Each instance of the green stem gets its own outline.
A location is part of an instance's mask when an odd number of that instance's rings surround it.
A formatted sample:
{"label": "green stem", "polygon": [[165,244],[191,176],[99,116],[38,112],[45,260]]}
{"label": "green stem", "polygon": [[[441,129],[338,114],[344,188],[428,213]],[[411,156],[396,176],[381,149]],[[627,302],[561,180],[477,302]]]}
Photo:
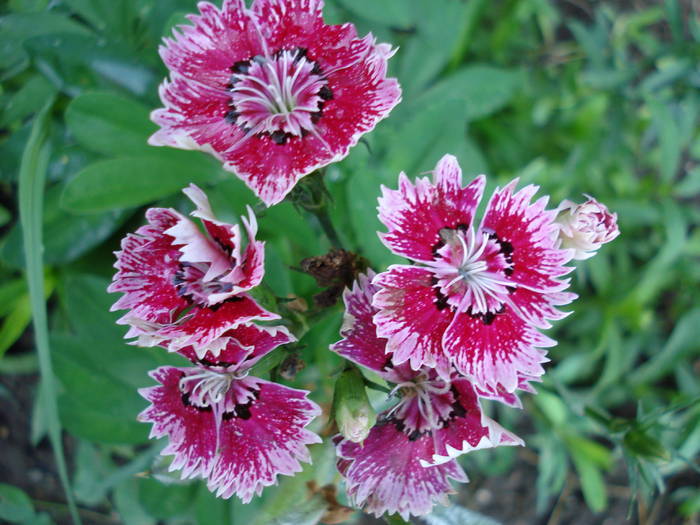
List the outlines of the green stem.
{"label": "green stem", "polygon": [[326,206],[324,206],[315,213],[315,215],[319,222],[326,236],[331,244],[335,248],[340,249],[342,246],[339,236],[332,223]]}
{"label": "green stem", "polygon": [[50,145],[48,140],[50,111],[54,102],[51,98],[36,116],[29,139],[25,147],[21,162],[19,177],[19,211],[24,245],[26,270],[41,379],[45,412],[48,420],[49,435],[56,461],[58,472],[66,497],[73,523],[79,525],[81,522],[71,489],[61,439],[61,429],[56,398],[56,390],[50,352],[44,285],[43,258],[43,200]]}
{"label": "green stem", "polygon": [[318,171],[305,177],[301,180],[290,194],[290,199],[296,207],[301,208],[310,213],[316,218],[326,236],[333,247],[339,249],[342,247],[340,237],[332,223],[328,212],[331,199],[324,182],[323,171]]}

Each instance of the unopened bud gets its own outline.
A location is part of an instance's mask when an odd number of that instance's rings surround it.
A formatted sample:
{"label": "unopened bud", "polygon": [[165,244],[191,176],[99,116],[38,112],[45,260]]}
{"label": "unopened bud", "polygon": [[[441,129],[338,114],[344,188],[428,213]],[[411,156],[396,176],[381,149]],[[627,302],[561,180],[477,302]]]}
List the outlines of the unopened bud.
{"label": "unopened bud", "polygon": [[587,195],[588,200],[580,205],[565,199],[558,208],[558,214],[556,221],[559,227],[558,236],[561,248],[576,250],[573,259],[582,260],[592,257],[602,245],[611,241],[619,235],[619,230],[617,224],[617,215],[610,212],[606,206]]}
{"label": "unopened bud", "polygon": [[343,371],[336,382],[334,397],[334,416],[340,432],[344,437],[353,442],[360,443],[367,437],[376,420],[376,414],[369,402],[366,391],[363,377],[357,368],[352,367]]}

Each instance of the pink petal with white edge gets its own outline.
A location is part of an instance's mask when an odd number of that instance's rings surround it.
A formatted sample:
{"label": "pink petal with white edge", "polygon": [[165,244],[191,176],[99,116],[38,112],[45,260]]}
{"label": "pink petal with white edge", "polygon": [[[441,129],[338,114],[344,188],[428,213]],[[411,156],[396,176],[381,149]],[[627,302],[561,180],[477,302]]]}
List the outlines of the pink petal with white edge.
{"label": "pink petal with white edge", "polygon": [[440,465],[425,467],[420,464],[419,458],[431,456],[433,449],[432,439],[427,435],[412,441],[391,422],[385,421],[374,426],[366,440],[361,445],[344,439],[337,444],[337,452],[339,459],[339,469],[346,480],[347,492],[351,503],[378,517],[384,514],[399,514],[407,521],[410,515],[421,516],[429,513],[436,503],[448,504],[447,496],[455,492],[450,483],[450,478],[461,483],[469,480],[455,459]]}
{"label": "pink petal with white edge", "polygon": [[433,183],[426,178],[418,178],[413,185],[404,174],[399,174],[399,190],[390,190],[382,185],[382,195],[379,199],[379,219],[388,229],[388,233],[380,233],[380,238],[385,245],[396,254],[418,261],[432,261],[435,257],[434,248],[440,241],[439,231],[443,228],[456,228],[460,225],[471,226],[475,212],[481,198],[485,184],[485,176],[476,177],[467,187],[462,188],[462,174],[456,158],[451,155],[445,155],[438,163],[433,173]]}
{"label": "pink petal with white edge", "polygon": [[164,232],[185,217],[172,210],[152,207],[146,214],[149,224],[141,227],[133,234],[129,234],[121,242],[121,251],[116,252],[117,260],[115,264],[117,271],[108,289],[109,293],[118,292],[125,294],[111,307],[111,311],[128,309],[132,311],[126,315],[154,323],[167,323],[172,321],[173,313],[185,307],[188,303],[178,294],[173,280],[178,270],[180,253],[172,244],[173,239]]}
{"label": "pink petal with white edge", "polygon": [[514,313],[509,306],[503,312],[495,315],[488,323],[478,317],[473,317],[466,313],[456,314],[448,329],[444,332],[443,343],[445,352],[459,372],[473,379],[476,386],[485,390],[498,389],[500,384],[507,392],[513,392],[518,386],[520,376],[539,378],[544,372],[541,364],[547,361],[546,352],[539,348],[555,346],[556,342],[537,331],[533,326]]}
{"label": "pink petal with white edge", "polygon": [[186,377],[195,377],[200,369],[161,367],[151,374],[161,384],[139,391],[152,404],[138,416],[140,421],[153,423],[151,438],[168,436],[170,444],[163,450],[162,455],[174,455],[170,470],[181,470],[181,478],[202,477],[208,479],[208,487],[219,496],[227,498],[236,493],[246,504],[266,486],[275,484],[278,474],[290,475],[301,470],[300,461],[311,461],[306,445],[320,442],[320,438],[303,427],[321,413],[320,408],[305,397],[308,393],[252,377],[234,379],[226,396],[225,412],[213,410],[210,406],[197,404],[192,385],[184,387],[190,391],[183,394],[181,380]]}
{"label": "pink petal with white edge", "polygon": [[230,67],[236,62],[263,53],[263,44],[243,0],[226,0],[221,11],[211,3],[205,2],[197,3],[201,15],[187,15],[188,20],[193,24],[178,25],[175,29],[171,38],[164,38],[164,45],[158,48],[163,61],[170,70],[190,80],[202,83],[210,87],[225,91],[230,78]]}
{"label": "pink petal with white edge", "polygon": [[181,149],[204,151],[220,159],[220,154],[245,135],[241,129],[228,123],[225,119],[230,95],[224,90],[215,89],[188,79],[173,73],[170,80],[164,80],[159,89],[160,98],[166,107],[154,110],[151,114],[151,120],[161,128],[148,139],[149,144],[155,146],[168,146]]}
{"label": "pink petal with white edge", "polygon": [[180,380],[191,368],[162,367],[149,373],[160,385],[141,389],[138,392],[152,404],[138,415],[139,421],[153,423],[150,435],[151,439],[168,436],[169,442],[167,446],[161,453],[165,455],[175,455],[168,470],[181,470],[181,478],[205,477],[209,474],[216,451],[216,426],[212,410],[199,410],[195,406],[183,403],[183,395],[179,386]]}
{"label": "pink petal with white edge", "polygon": [[[396,79],[386,78],[387,62],[393,53],[389,45],[376,43],[372,34],[360,40],[353,25],[331,26],[324,24],[321,14],[323,2],[310,0],[256,0],[249,11],[241,0],[228,0],[220,10],[208,3],[199,3],[200,14],[188,17],[193,25],[182,25],[160,50],[163,60],[171,71],[171,80],[163,83],[160,94],[165,107],[152,112],[152,120],[162,128],[149,139],[150,144],[206,151],[224,162],[224,168],[235,173],[269,206],[281,201],[301,177],[345,157],[363,134],[371,130],[400,100],[401,92]],[[296,66],[279,68],[284,53],[300,53],[294,60]],[[274,108],[281,96],[290,111],[280,112]],[[265,74],[256,64],[265,64]],[[288,86],[286,92],[275,86]]]}
{"label": "pink petal with white edge", "polygon": [[374,294],[373,305],[378,311],[374,318],[378,336],[387,339],[386,353],[392,352],[394,365],[409,361],[412,369],[417,370],[423,366],[434,367],[444,377],[449,377],[449,365],[443,352],[442,343],[443,335],[455,314],[447,307],[441,308],[433,286],[433,273],[428,269],[414,266],[392,265],[386,272],[376,275],[372,284],[380,290]]}
{"label": "pink petal with white edge", "polygon": [[535,326],[542,329],[547,329],[551,327],[550,320],[559,320],[565,318],[573,312],[564,312],[555,307],[569,304],[578,297],[575,293],[565,292],[556,292],[538,293],[525,288],[518,288],[510,295],[511,305],[522,318],[530,322]]}
{"label": "pink petal with white edge", "polygon": [[560,292],[569,286],[568,280],[557,279],[569,273],[573,268],[564,265],[572,259],[573,251],[557,248],[557,234],[559,229],[555,221],[557,210],[546,210],[547,196],[530,203],[539,187],[530,185],[514,193],[518,180],[515,179],[505,187],[494,192],[487,206],[481,226],[482,231],[494,232],[501,243],[508,242],[512,247],[512,273],[507,277],[517,286],[540,292]]}
{"label": "pink petal with white edge", "polygon": [[420,459],[421,464],[425,466],[433,464],[439,464],[447,462],[461,455],[477,450],[502,446],[522,446],[523,442],[520,438],[507,431],[492,419],[485,415],[481,408],[477,394],[471,382],[465,378],[455,378],[452,382],[452,391],[456,398],[452,418],[441,428],[433,431],[435,447],[434,454],[430,460]]}
{"label": "pink petal with white edge", "polygon": [[190,215],[200,219],[211,239],[207,238],[197,229],[179,229],[179,224],[169,232],[183,247],[181,260],[194,263],[203,262],[211,265],[203,279],[205,281],[215,278],[219,281],[233,284],[230,290],[223,293],[212,293],[209,297],[209,304],[214,304],[257,286],[262,280],[264,273],[264,242],[256,240],[257,222],[252,209],[247,207],[248,215],[240,217],[245,227],[248,240],[246,248],[242,251],[243,241],[239,225],[232,225],[218,220],[212,210],[207,197],[196,185],[192,184],[183,191],[197,207]]}
{"label": "pink petal with white edge", "polygon": [[[345,36],[339,41],[335,27],[353,35],[355,31],[347,26],[322,26],[309,42],[299,44],[309,49],[308,55],[324,65],[327,60],[350,60],[349,65],[327,66],[338,70],[327,74],[328,85],[334,97],[324,103],[322,116],[311,133],[301,138],[293,138],[282,144],[275,144],[269,136],[251,136],[239,146],[222,155],[226,162],[224,168],[235,173],[269,206],[280,202],[302,177],[329,164],[342,160],[357,143],[362,136],[373,129],[379,121],[385,118],[402,97],[397,80],[385,78],[387,62],[394,52],[385,44],[376,44],[371,34],[361,40],[347,41]],[[350,53],[346,59],[339,51],[331,57],[327,56],[335,51],[328,46],[314,55],[313,48],[326,41],[342,42]]]}
{"label": "pink petal with white edge", "polygon": [[223,369],[229,372],[234,371],[244,371],[256,364],[260,359],[279,346],[296,341],[295,337],[283,326],[263,326],[252,323],[244,323],[227,332],[223,336],[226,340],[226,346],[216,355],[210,351],[206,351],[203,356],[199,357],[194,347],[190,346],[178,350],[179,353],[189,359],[194,363],[204,367],[215,369]]}
{"label": "pink petal with white edge", "polygon": [[484,389],[474,387],[477,395],[481,398],[500,402],[508,406],[515,408],[522,408],[522,404],[520,399],[517,394],[517,390],[521,390],[528,393],[533,394],[537,393],[535,389],[529,382],[540,382],[542,379],[524,376],[518,377],[518,386],[516,392],[512,392],[508,392],[500,386],[496,388],[488,386]]}
{"label": "pink petal with white edge", "polygon": [[372,299],[377,289],[372,283],[375,273],[371,269],[365,274],[360,274],[351,288],[346,288],[343,294],[344,303],[346,308],[340,332],[344,339],[331,345],[330,349],[348,360],[382,374],[387,374],[386,366],[392,357],[386,353],[386,339],[377,337],[373,317],[378,310],[372,306]]}
{"label": "pink petal with white edge", "polygon": [[202,357],[209,351],[216,357],[226,345],[227,341],[225,334],[242,324],[257,320],[262,321],[279,319],[279,316],[262,308],[251,298],[244,294],[220,304],[217,308],[205,308],[194,306],[179,323],[164,326],[158,330],[158,334],[163,340],[162,344],[167,347],[169,351],[175,351],[188,346],[193,346]]}
{"label": "pink petal with white edge", "polygon": [[208,487],[220,497],[227,498],[235,494],[246,504],[256,495],[260,495],[264,487],[276,484],[278,475],[292,475],[302,470],[300,462],[312,462],[307,445],[322,442],[318,436],[304,427],[321,414],[320,407],[306,397],[309,393],[252,377],[241,380],[249,388],[256,390],[256,397],[249,405],[247,415],[224,420],[221,425],[220,451],[209,475]]}

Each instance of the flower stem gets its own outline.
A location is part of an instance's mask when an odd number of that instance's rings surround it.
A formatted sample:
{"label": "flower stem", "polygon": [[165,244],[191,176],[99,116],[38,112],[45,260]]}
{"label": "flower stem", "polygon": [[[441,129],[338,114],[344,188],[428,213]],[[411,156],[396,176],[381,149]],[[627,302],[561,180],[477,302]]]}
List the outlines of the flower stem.
{"label": "flower stem", "polygon": [[341,248],[341,242],[337,232],[331,221],[326,207],[321,208],[315,215],[321,226],[326,236],[331,244],[335,248]]}
{"label": "flower stem", "polygon": [[297,208],[301,208],[310,213],[316,218],[321,228],[331,244],[335,248],[341,248],[342,246],[338,233],[333,225],[328,212],[331,201],[331,197],[325,185],[323,175],[323,170],[312,173],[301,180],[290,194],[290,200]]}

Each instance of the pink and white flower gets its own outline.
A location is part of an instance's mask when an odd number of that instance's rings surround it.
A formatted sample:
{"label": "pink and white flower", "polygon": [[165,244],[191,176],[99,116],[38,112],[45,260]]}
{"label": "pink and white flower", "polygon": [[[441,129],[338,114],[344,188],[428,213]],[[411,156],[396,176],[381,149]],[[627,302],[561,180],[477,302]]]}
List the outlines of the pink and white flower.
{"label": "pink and white flower", "polygon": [[483,413],[476,390],[468,379],[454,374],[442,379],[433,369],[425,368],[415,371],[406,364],[394,365],[386,350],[387,340],[377,336],[373,318],[377,311],[371,304],[377,289],[371,282],[373,274],[359,276],[352,289],[344,292],[346,312],[341,334],[344,338],[330,348],[338,354],[377,373],[387,381],[396,384],[391,394],[399,396],[398,404],[378,415],[378,421],[362,444],[346,439],[337,439],[338,468],[346,479],[348,495],[352,503],[377,516],[398,513],[407,519],[409,515],[422,515],[429,512],[436,502],[446,502],[446,496],[453,491],[449,480],[467,482],[466,475],[454,458],[469,451],[505,445],[521,445],[521,441]]}
{"label": "pink and white flower", "polygon": [[165,107],[154,112],[151,119],[162,128],[149,139],[149,144],[207,151],[223,162],[225,169],[234,172],[268,205],[280,202],[302,176],[345,157],[362,135],[374,128],[401,99],[401,91],[396,79],[386,77],[388,59],[395,53],[388,44],[377,44],[372,34],[359,39],[353,24],[334,26],[324,24],[322,16],[323,0],[255,0],[249,10],[242,0],[224,0],[221,10],[206,2],[198,3],[200,14],[187,17],[193,24],[181,26],[159,51],[172,75],[161,86],[160,95]]}
{"label": "pink and white flower", "polygon": [[138,345],[147,346],[162,345],[173,351],[192,345],[200,356],[211,350],[215,356],[227,345],[231,331],[240,325],[255,320],[272,320],[280,317],[259,306],[247,292],[261,282],[264,271],[264,243],[256,240],[257,223],[252,211],[248,207],[248,217],[241,217],[249,240],[245,248],[240,225],[230,225],[217,220],[204,193],[193,185],[183,191],[198,207],[191,215],[201,219],[203,231],[193,222],[173,209],[151,208],[145,213],[149,223],[124,239],[115,266],[118,270],[108,290],[125,294],[112,306],[112,310],[130,310],[117,322],[131,326],[126,338],[136,337]]}
{"label": "pink and white flower", "polygon": [[322,410],[306,397],[308,393],[248,375],[249,367],[280,344],[295,340],[283,327],[261,327],[247,323],[236,328],[226,347],[216,355],[210,352],[201,357],[189,347],[180,352],[191,359],[196,367],[162,367],[150,373],[159,385],[139,390],[151,404],[139,416],[140,421],[153,423],[150,438],[168,437],[169,443],[161,454],[174,455],[169,470],[181,470],[181,478],[205,478],[210,490],[220,497],[227,498],[235,494],[247,503],[266,486],[276,484],[278,474],[292,475],[301,470],[300,462],[311,462],[307,445],[321,441],[318,436],[305,428]]}
{"label": "pink and white flower", "polygon": [[617,223],[617,214],[610,212],[607,207],[590,196],[586,195],[588,200],[580,205],[568,200],[564,200],[557,209],[559,213],[555,221],[559,227],[557,234],[562,247],[575,250],[573,258],[577,260],[584,260],[594,256],[599,248],[604,244],[613,240],[620,234]]}
{"label": "pink and white flower", "polygon": [[441,363],[446,359],[484,391],[512,393],[523,383],[540,377],[543,373],[542,363],[548,360],[543,349],[556,343],[537,330],[551,327],[549,321],[568,315],[555,308],[569,303],[576,295],[564,292],[570,281],[561,278],[572,269],[564,265],[571,259],[571,251],[557,248],[555,210],[546,211],[547,197],[531,202],[538,187],[530,185],[516,192],[517,179],[493,193],[480,224],[475,223],[475,214],[484,190],[485,176],[479,176],[463,188],[461,170],[454,156],[446,155],[438,162],[431,181],[422,177],[411,183],[404,173],[400,174],[398,191],[383,187],[379,203],[379,217],[389,230],[380,236],[385,245],[395,253],[413,260],[416,265],[394,265],[374,279],[374,283],[379,289],[372,302],[378,311],[374,318],[378,335],[387,339],[387,352],[393,353],[394,364],[409,362],[412,369],[417,370],[424,366],[433,367],[445,378],[447,368]]}

